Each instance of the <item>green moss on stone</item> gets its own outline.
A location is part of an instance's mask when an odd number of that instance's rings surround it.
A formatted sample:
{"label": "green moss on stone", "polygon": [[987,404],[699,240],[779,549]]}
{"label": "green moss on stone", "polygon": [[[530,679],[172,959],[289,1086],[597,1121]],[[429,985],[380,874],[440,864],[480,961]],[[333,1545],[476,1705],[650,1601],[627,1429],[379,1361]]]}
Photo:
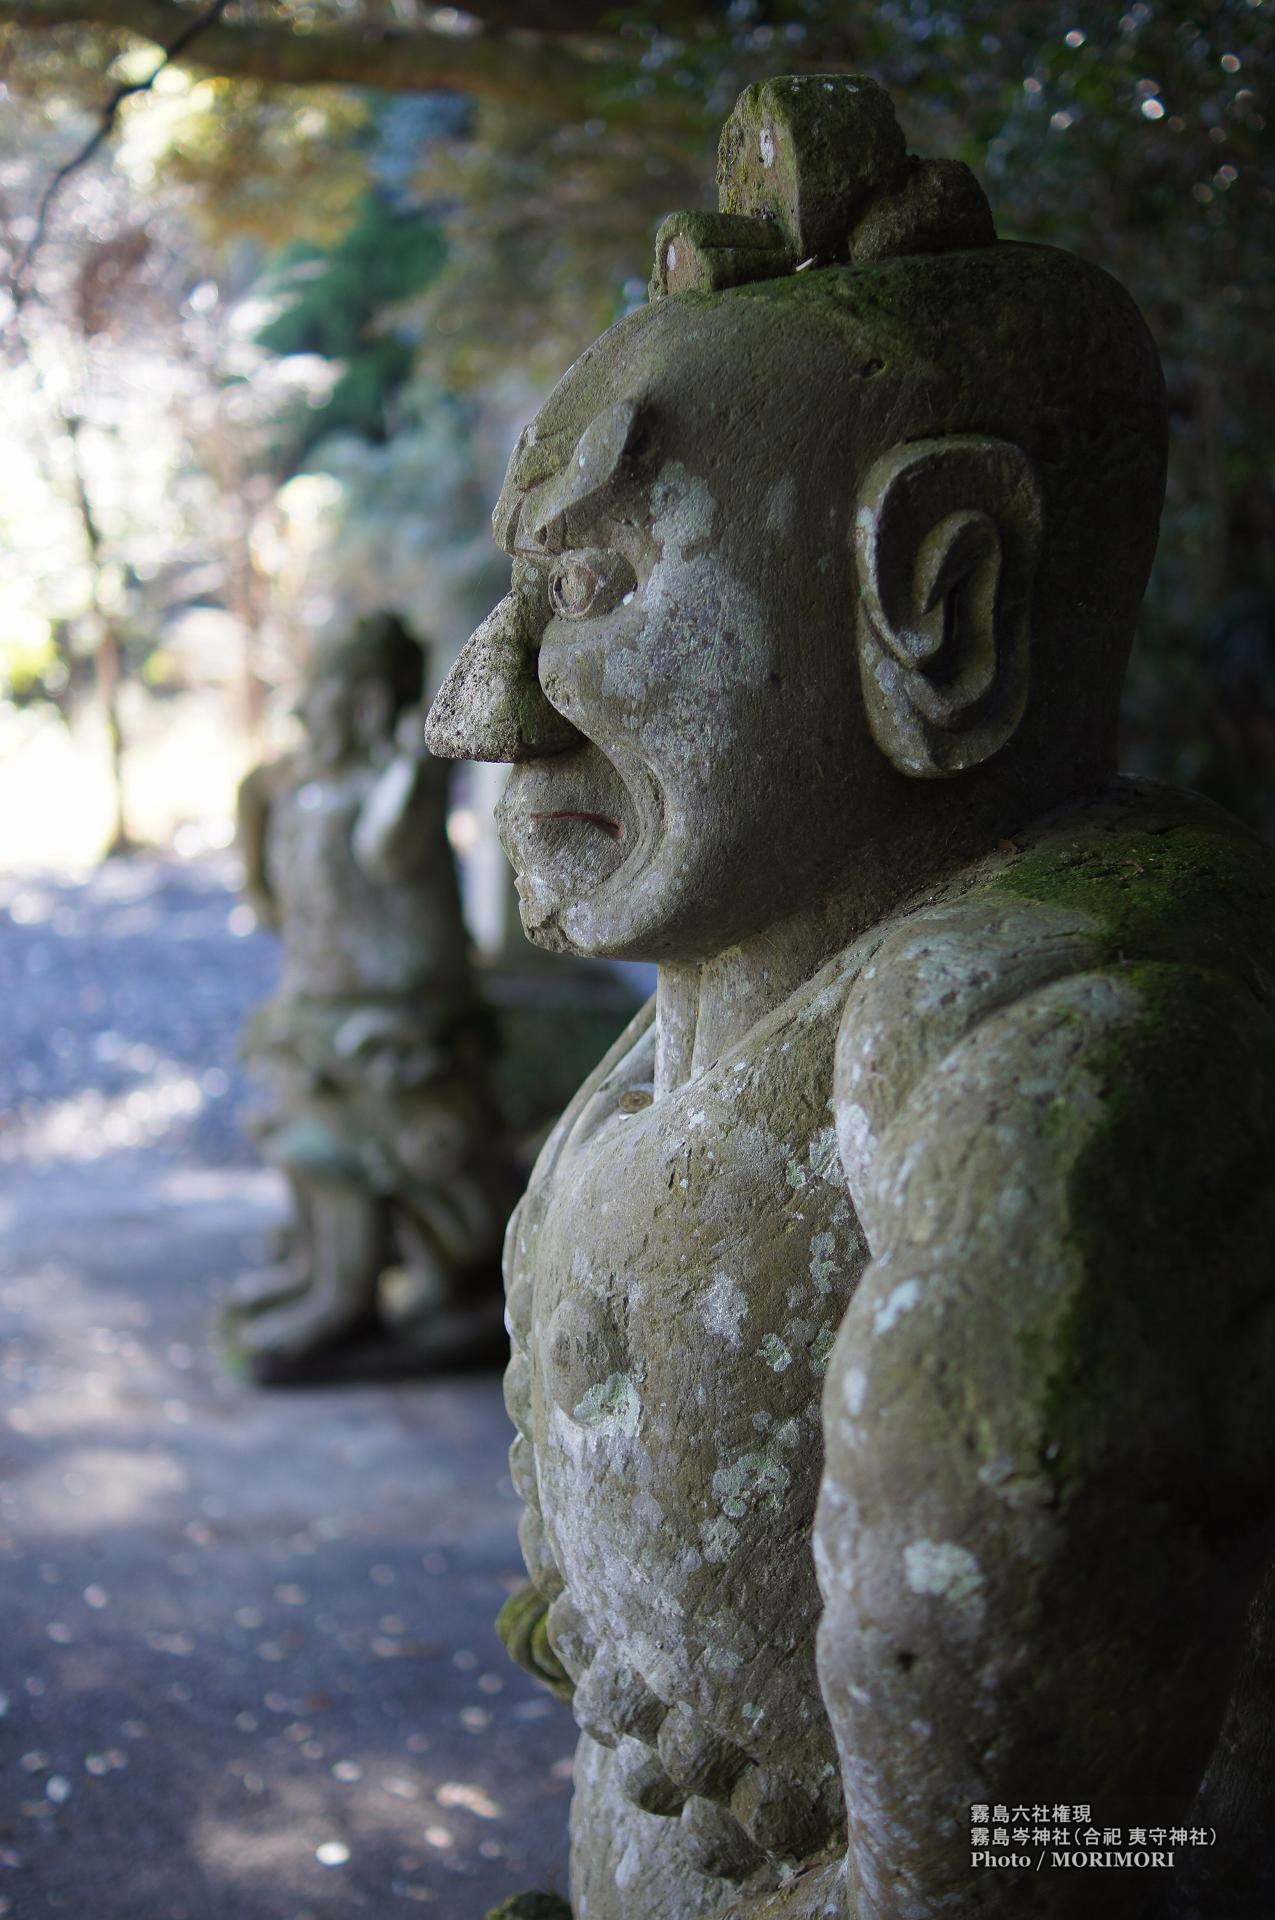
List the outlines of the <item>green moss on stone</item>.
{"label": "green moss on stone", "polygon": [[[1274,1035],[1244,985],[1211,969],[1141,961],[1120,967],[1120,979],[1137,994],[1138,1016],[1085,1062],[1086,1074],[1097,1089],[1104,1115],[1095,1129],[1090,1114],[1069,1181],[1070,1238],[1085,1276],[1060,1320],[1047,1329],[1027,1326],[1017,1336],[1026,1357],[1049,1376],[1043,1407],[1057,1453],[1045,1465],[1060,1486],[1092,1469],[1108,1445],[1111,1413],[1144,1402],[1135,1421],[1118,1416],[1123,1431],[1141,1436],[1149,1460],[1174,1451],[1172,1432],[1193,1418],[1197,1386],[1204,1402],[1217,1398],[1203,1376],[1232,1353],[1223,1324],[1245,1308],[1234,1292],[1233,1276],[1257,1272],[1252,1237],[1262,1232],[1260,1196],[1268,1191],[1275,1122],[1270,1090]],[[1063,1101],[1050,1110],[1060,1131],[1071,1122]]]}
{"label": "green moss on stone", "polygon": [[522,1893],[504,1901],[489,1911],[486,1920],[572,1920],[570,1905],[558,1895],[534,1891]]}
{"label": "green moss on stone", "polygon": [[501,1608],[494,1623],[509,1656],[568,1704],[573,1694],[573,1683],[552,1649],[546,1629],[547,1601],[533,1583],[525,1582],[510,1595]]}
{"label": "green moss on stone", "polygon": [[1275,915],[1275,874],[1269,848],[1228,821],[1187,821],[1155,832],[1127,826],[1060,840],[1012,860],[992,884],[994,890],[1081,913],[1100,930],[1111,959],[1166,957],[1230,964],[1236,956],[1270,945]]}

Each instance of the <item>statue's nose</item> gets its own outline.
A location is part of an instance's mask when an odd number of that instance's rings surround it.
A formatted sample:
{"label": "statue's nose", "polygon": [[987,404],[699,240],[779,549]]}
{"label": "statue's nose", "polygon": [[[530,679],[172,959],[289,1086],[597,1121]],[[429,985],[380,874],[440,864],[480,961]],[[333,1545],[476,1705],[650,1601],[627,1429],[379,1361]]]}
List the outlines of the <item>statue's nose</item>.
{"label": "statue's nose", "polygon": [[583,736],[547,701],[536,676],[536,657],[547,614],[543,587],[537,578],[521,578],[517,569],[513,589],[472,635],[434,699],[426,721],[425,736],[429,750],[438,757],[512,763],[562,751],[578,743]]}

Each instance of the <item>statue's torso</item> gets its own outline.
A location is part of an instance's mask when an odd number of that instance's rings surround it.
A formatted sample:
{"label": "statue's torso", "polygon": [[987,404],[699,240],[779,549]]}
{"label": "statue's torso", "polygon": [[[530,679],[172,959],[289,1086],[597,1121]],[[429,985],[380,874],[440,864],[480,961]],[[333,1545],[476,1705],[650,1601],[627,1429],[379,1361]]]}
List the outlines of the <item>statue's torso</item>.
{"label": "statue's torso", "polygon": [[388,883],[369,874],[355,855],[354,836],[363,808],[377,780],[378,770],[369,765],[330,775],[303,777],[272,803],[266,847],[267,876],[277,905],[283,940],[283,995],[321,1000],[355,1000],[369,996],[409,994],[434,980],[440,958],[454,971],[456,949],[454,882],[439,814],[435,868],[422,860],[419,872]]}
{"label": "statue's torso", "polygon": [[[582,1090],[547,1146],[511,1226],[505,1263],[514,1346],[507,1397],[518,1428],[513,1475],[530,1508],[521,1532],[530,1570],[549,1599],[549,1637],[576,1678],[577,1716],[587,1730],[620,1740],[615,1756],[586,1755],[581,1787],[607,1833],[576,1858],[588,1918],[716,1911],[710,1881],[635,1905],[606,1890],[631,1846],[647,1864],[666,1859],[669,1890],[690,1886],[671,1824],[617,1812],[616,1783],[650,1811],[677,1812],[677,1796],[650,1773],[677,1719],[679,1761],[705,1733],[705,1781],[690,1790],[742,1816],[741,1782],[760,1777],[781,1816],[772,1859],[826,1857],[835,1840],[839,1778],[813,1659],[819,1609],[810,1540],[823,1453],[821,1374],[829,1342],[866,1267],[875,1196],[872,1146],[941,1060],[1008,1005],[1072,975],[1122,982],[1138,965],[1238,975],[1259,1002],[1275,999],[1275,866],[1268,851],[1189,798],[1130,786],[1003,845],[869,931],[706,1071],[652,1104],[639,1104],[653,1077],[654,1029],[648,1009]],[[851,1078],[838,1157],[832,1099],[838,1031]],[[807,1823],[799,1843],[783,1832],[786,1806]],[[1237,1303],[1261,1277],[1234,1275]]]}
{"label": "statue's torso", "polygon": [[649,1011],[635,1022],[608,1071],[590,1082],[549,1144],[511,1227],[506,1262],[515,1345],[508,1397],[524,1436],[515,1444],[515,1477],[543,1520],[548,1592],[563,1581],[570,1606],[591,1659],[590,1714],[606,1723],[614,1669],[630,1666],[664,1706],[689,1710],[695,1725],[737,1748],[740,1760],[776,1769],[822,1806],[815,1823],[836,1824],[835,1757],[814,1674],[815,1582],[807,1548],[821,1464],[820,1392],[829,1347],[867,1255],[837,1156],[829,1099],[837,1017],[860,958],[852,952],[684,1087],[641,1106],[653,1074],[654,1028]]}

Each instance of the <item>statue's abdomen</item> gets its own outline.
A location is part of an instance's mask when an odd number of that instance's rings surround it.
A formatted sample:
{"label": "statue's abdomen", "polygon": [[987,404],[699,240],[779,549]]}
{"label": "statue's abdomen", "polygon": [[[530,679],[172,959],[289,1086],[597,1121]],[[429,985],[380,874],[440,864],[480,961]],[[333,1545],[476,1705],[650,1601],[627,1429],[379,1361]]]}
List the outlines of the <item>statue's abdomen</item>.
{"label": "statue's abdomen", "polygon": [[692,1792],[765,1827],[765,1851],[781,1857],[819,1844],[840,1816],[835,1753],[814,1674],[814,1635],[818,1606],[809,1541],[821,1462],[820,1392],[827,1353],[866,1256],[826,1120],[825,1033],[809,1027],[782,1030],[748,1057],[733,1056],[655,1105],[613,1113],[581,1140],[569,1136],[547,1181],[529,1196],[509,1238],[509,1280],[515,1347],[509,1400],[525,1436],[515,1447],[515,1478],[534,1508],[522,1529],[531,1569],[553,1601],[549,1635],[577,1681],[576,1717],[597,1739],[621,1745],[621,1772],[639,1805],[672,1815]]}

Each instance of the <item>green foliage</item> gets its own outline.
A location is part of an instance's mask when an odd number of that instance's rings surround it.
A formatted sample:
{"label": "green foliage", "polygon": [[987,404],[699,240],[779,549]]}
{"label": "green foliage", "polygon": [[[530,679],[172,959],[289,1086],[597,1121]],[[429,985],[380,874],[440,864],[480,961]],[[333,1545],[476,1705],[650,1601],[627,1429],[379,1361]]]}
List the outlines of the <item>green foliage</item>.
{"label": "green foliage", "polygon": [[338,432],[354,433],[376,443],[389,437],[388,405],[412,370],[415,345],[385,319],[386,310],[427,285],[440,272],[446,249],[438,227],[416,210],[394,208],[378,195],[368,193],[348,229],[327,249],[304,247],[289,249],[271,279],[284,305],[258,333],[258,344],[274,355],[311,354],[341,364],[342,370],[325,404],[292,415],[292,464],[299,464],[325,436]]}
{"label": "green foliage", "polygon": [[124,157],[127,164],[133,147],[149,181],[166,193],[182,190],[203,236],[216,245],[235,247],[249,238],[270,249],[306,241],[322,246],[338,237],[355,214],[367,184],[363,153],[370,108],[366,97],[351,90],[275,88],[260,82],[207,77],[180,90],[175,84],[157,100],[147,99],[125,115]]}
{"label": "green foliage", "polygon": [[[365,87],[385,16],[363,0],[309,0],[307,27],[340,33],[351,57],[350,86],[279,86],[279,68],[195,80],[177,73],[122,114],[120,151],[134,183],[223,247],[305,237],[273,279],[282,309],[261,336],[273,355],[318,354],[340,370],[325,404],[295,409],[277,457],[294,469],[337,431],[394,456],[393,472],[407,479],[420,422],[403,403],[406,386],[483,392],[512,372],[541,388],[610,320],[643,297],[655,225],[671,208],[712,206],[715,132],[744,84],[781,71],[868,71],[892,91],[914,150],[964,157],[984,179],[1002,235],[1070,247],[1116,273],[1142,305],[1164,356],[1174,431],[1165,521],[1127,701],[1128,756],[1136,768],[1197,785],[1275,832],[1275,385],[1275,273],[1270,266],[1275,184],[1265,93],[1275,44],[1269,0],[749,0],[586,8],[579,34],[551,32],[524,53],[536,89],[474,83],[476,127],[416,138],[400,127],[395,191],[381,194],[375,145],[391,110]],[[150,69],[155,55],[115,25],[40,34],[10,26],[6,77],[57,146],[119,77]],[[508,8],[486,16],[465,54],[508,77]],[[556,75],[563,103],[555,119],[542,112],[544,84]],[[453,209],[444,222],[410,205],[410,193]],[[397,505],[378,497],[374,511],[412,515],[410,485]],[[411,97],[425,118],[448,94]]]}
{"label": "green foliage", "polygon": [[534,1891],[520,1894],[502,1902],[488,1913],[487,1920],[572,1920],[570,1905],[558,1895]]}

